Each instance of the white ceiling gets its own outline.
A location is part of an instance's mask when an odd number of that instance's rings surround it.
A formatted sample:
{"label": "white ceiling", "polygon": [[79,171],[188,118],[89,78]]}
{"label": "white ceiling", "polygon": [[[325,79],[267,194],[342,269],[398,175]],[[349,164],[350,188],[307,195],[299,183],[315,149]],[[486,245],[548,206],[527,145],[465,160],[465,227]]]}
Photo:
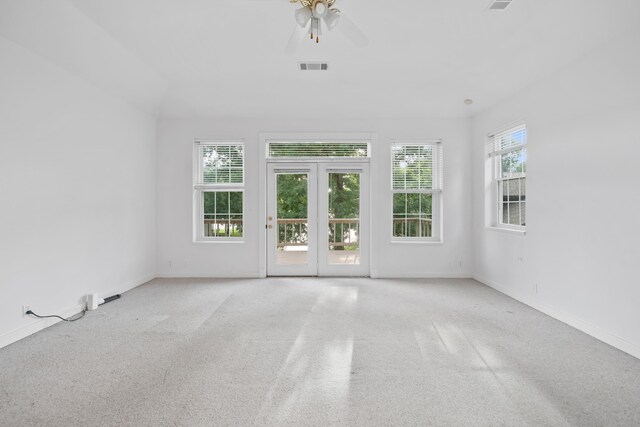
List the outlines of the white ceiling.
{"label": "white ceiling", "polygon": [[[318,46],[306,40],[295,55],[285,55],[284,48],[295,26],[292,13],[297,8],[286,0],[49,0],[2,0],[5,18],[0,17],[0,33],[65,68],[120,95],[162,117],[297,118],[406,118],[467,116],[493,105],[557,70],[639,21],[640,0],[619,0],[613,4],[600,0],[515,0],[506,12],[487,11],[489,0],[407,0],[403,1],[361,0],[337,0],[336,5],[355,22],[371,40],[366,48],[356,48],[339,31],[325,32]],[[297,61],[330,61],[330,72],[299,72]],[[465,97],[475,101],[471,108],[463,104]],[[100,64],[92,69],[86,62]],[[59,20],[65,15],[64,28]]]}

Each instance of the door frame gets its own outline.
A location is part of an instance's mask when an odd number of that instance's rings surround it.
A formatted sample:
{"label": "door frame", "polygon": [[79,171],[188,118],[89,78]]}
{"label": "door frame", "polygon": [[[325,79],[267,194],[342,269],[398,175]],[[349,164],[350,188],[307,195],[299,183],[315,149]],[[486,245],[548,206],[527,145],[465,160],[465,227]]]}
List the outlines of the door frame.
{"label": "door frame", "polygon": [[[275,141],[281,142],[286,141],[325,141],[329,142],[336,141],[369,141],[369,158],[336,158],[330,159],[332,163],[366,163],[371,165],[375,158],[377,134],[370,132],[305,132],[301,133],[289,132],[259,133],[259,152],[258,171],[261,182],[259,186],[259,210],[258,215],[259,221],[257,230],[264,230],[258,233],[258,241],[259,249],[258,253],[259,263],[258,277],[267,278],[267,235],[266,231],[267,223],[267,184],[266,180],[267,168],[267,162],[280,163],[292,162],[301,163],[310,160],[306,159],[268,159],[266,147],[268,142]],[[369,271],[362,275],[373,277],[377,277],[376,258],[379,233],[373,233],[375,220],[375,216],[372,208],[376,202],[375,195],[371,190],[377,177],[375,168],[371,167],[369,171],[369,203],[367,207],[369,214]],[[313,159],[312,162],[317,163],[319,159]]]}

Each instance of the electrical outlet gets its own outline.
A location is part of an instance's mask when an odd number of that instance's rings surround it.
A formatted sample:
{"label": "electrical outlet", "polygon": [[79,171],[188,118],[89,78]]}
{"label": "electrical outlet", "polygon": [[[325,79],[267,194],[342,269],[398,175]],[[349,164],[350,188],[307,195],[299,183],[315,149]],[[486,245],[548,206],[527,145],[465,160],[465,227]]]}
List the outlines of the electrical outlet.
{"label": "electrical outlet", "polygon": [[462,270],[463,268],[463,261],[461,260],[450,260],[448,264],[450,269],[456,270]]}
{"label": "electrical outlet", "polygon": [[22,308],[22,313],[23,317],[27,315],[26,312],[31,310],[30,306],[28,305],[23,305]]}

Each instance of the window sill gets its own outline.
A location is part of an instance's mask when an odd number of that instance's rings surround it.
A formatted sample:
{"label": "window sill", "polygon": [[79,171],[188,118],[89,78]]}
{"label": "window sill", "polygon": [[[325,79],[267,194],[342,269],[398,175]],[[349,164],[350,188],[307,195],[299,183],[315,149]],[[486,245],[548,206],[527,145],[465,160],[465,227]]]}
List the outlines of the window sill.
{"label": "window sill", "polygon": [[499,232],[508,234],[524,236],[526,235],[526,229],[515,229],[503,227],[493,226],[488,226],[484,228],[486,230],[495,232]]}
{"label": "window sill", "polygon": [[245,239],[224,239],[222,238],[220,239],[195,240],[192,242],[195,244],[217,244],[221,243],[228,244],[234,244],[245,243]]}
{"label": "window sill", "polygon": [[445,243],[441,240],[437,240],[409,239],[393,239],[389,242],[392,244],[402,244],[417,245],[415,244],[424,245],[442,245]]}

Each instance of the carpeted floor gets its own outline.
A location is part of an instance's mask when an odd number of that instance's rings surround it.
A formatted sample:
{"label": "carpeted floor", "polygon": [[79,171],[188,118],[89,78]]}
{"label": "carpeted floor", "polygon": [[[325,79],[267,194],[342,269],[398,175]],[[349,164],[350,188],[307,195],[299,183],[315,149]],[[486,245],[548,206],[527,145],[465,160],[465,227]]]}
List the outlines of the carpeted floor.
{"label": "carpeted floor", "polygon": [[363,426],[414,425],[509,425],[640,426],[640,361],[472,280],[272,279],[260,280],[159,279],[140,286],[75,323],[61,323],[0,350],[0,426],[149,425],[238,425],[356,425]]}

